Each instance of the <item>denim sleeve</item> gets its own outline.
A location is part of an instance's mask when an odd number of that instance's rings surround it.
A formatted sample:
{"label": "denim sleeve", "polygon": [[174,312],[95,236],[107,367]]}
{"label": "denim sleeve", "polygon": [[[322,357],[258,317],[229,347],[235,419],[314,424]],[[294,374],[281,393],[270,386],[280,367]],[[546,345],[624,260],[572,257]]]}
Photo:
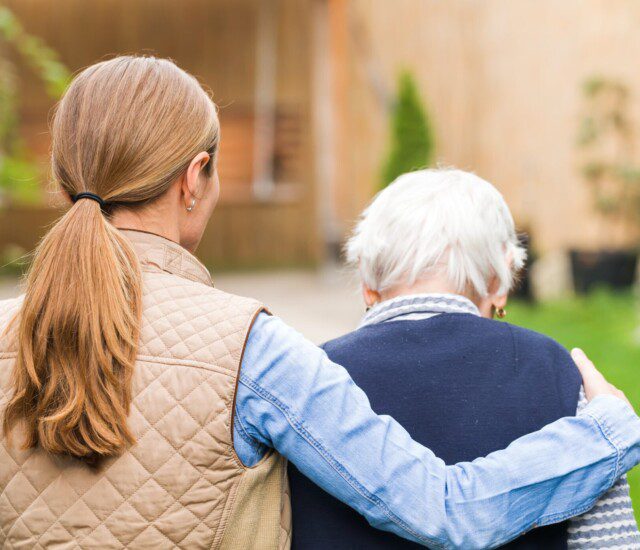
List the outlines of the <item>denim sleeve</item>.
{"label": "denim sleeve", "polygon": [[[610,550],[640,548],[640,533],[634,516],[634,512],[630,495],[630,489],[626,476],[622,476],[596,503],[594,507],[582,515],[572,518],[569,524],[567,545],[569,550],[583,550],[606,547]],[[577,409],[578,413],[587,406],[587,402],[583,387],[581,388]]]}
{"label": "denim sleeve", "polygon": [[558,522],[589,509],[620,475],[640,461],[640,419],[619,399],[605,396],[595,399],[576,417],[564,418],[512,443],[508,448],[471,462],[447,466],[428,449],[414,442],[406,431],[390,417],[375,415],[366,397],[342,367],[331,362],[325,353],[275,317],[260,315],[251,331],[242,364],[237,397],[237,415],[242,424],[243,434],[258,444],[276,449],[323,489],[363,514],[371,525],[432,548],[486,548],[498,546],[539,525]]}

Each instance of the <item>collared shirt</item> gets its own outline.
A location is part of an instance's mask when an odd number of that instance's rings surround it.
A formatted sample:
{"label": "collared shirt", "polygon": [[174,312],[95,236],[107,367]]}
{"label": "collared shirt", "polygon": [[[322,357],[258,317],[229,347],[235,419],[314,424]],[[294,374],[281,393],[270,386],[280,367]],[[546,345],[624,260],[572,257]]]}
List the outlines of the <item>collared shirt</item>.
{"label": "collared shirt", "polygon": [[[242,363],[236,402],[235,443],[240,458],[247,466],[255,463],[269,447],[277,450],[320,486],[367,517],[372,525],[434,548],[485,548],[499,545],[538,525],[556,522],[589,509],[623,472],[640,462],[640,420],[627,404],[609,395],[595,398],[579,416],[560,420],[511,444],[508,448],[475,461],[448,466],[427,449],[415,442],[394,419],[374,414],[364,393],[354,384],[345,369],[329,361],[325,353],[279,319],[261,313],[251,329]],[[163,270],[207,284],[206,268],[177,245],[159,237],[158,246],[165,251],[154,259]]]}
{"label": "collared shirt", "polygon": [[466,297],[453,294],[429,293],[399,296],[376,304],[367,311],[360,323],[360,327],[378,323],[400,320],[421,320],[445,313],[465,313],[479,316],[480,312],[475,304]]}

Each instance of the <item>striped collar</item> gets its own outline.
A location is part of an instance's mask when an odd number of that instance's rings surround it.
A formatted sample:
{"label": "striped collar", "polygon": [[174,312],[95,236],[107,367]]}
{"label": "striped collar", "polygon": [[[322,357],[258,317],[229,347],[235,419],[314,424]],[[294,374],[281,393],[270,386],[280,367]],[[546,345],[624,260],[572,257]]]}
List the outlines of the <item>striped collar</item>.
{"label": "striped collar", "polygon": [[390,321],[407,320],[421,320],[445,313],[464,313],[479,316],[480,312],[474,303],[465,297],[453,294],[417,294],[413,295],[403,295],[377,304],[367,311],[360,324],[361,327]]}

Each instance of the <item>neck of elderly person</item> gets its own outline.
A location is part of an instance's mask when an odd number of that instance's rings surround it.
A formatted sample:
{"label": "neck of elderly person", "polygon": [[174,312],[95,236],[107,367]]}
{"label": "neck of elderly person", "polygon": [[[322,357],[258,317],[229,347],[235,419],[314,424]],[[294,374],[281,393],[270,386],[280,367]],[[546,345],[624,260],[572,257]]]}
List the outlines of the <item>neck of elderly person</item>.
{"label": "neck of elderly person", "polygon": [[362,281],[363,296],[367,307],[405,295],[430,294],[456,294],[466,297],[475,304],[483,317],[489,318],[506,307],[508,293],[524,263],[526,253],[518,241],[512,216],[500,193],[489,183],[472,174],[456,170],[426,170],[403,175],[382,192],[364,213],[347,247],[347,259],[357,267]]}
{"label": "neck of elderly person", "polygon": [[383,305],[404,296],[423,296],[428,297],[453,295],[462,296],[474,304],[481,316],[488,318],[496,317],[496,312],[505,312],[509,293],[497,291],[498,286],[497,277],[491,276],[488,287],[490,291],[485,295],[480,295],[472,288],[467,288],[460,290],[453,285],[445,274],[437,272],[411,283],[399,283],[387,289],[379,291],[371,288],[363,283],[362,288],[363,298],[368,309]]}

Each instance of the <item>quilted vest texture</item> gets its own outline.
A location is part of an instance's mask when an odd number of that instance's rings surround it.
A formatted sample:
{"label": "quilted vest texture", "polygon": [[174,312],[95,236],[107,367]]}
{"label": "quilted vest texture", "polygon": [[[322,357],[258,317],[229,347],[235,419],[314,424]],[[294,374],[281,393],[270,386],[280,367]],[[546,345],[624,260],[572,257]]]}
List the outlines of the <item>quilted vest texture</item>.
{"label": "quilted vest texture", "polygon": [[[176,244],[149,233],[125,231],[139,255],[143,272],[143,315],[140,344],[133,384],[133,398],[129,423],[137,442],[121,456],[106,461],[96,470],[73,458],[51,456],[38,449],[21,450],[0,440],[0,548],[84,548],[287,549],[290,545],[290,509],[285,460],[274,451],[253,468],[244,467],[233,450],[232,417],[238,373],[248,332],[256,315],[264,308],[256,301],[227,294],[213,288],[209,274],[198,260]],[[10,333],[0,339],[0,412],[10,393],[10,378],[16,354]],[[0,335],[19,309],[21,298],[0,302]]]}

